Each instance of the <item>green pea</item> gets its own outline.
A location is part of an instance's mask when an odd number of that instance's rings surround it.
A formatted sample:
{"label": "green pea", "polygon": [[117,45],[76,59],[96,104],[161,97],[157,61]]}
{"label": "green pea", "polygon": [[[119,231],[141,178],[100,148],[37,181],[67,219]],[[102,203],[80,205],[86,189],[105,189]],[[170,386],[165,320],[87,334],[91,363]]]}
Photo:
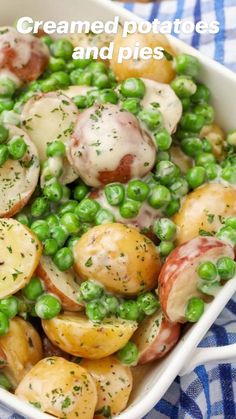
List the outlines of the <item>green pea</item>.
{"label": "green pea", "polygon": [[58,216],[54,214],[51,214],[47,216],[45,220],[47,223],[50,229],[55,226],[58,226],[59,224],[59,218]]}
{"label": "green pea", "polygon": [[173,242],[169,241],[161,241],[159,245],[159,251],[161,256],[165,257],[169,255],[171,253],[175,246],[174,246]]}
{"label": "green pea", "polygon": [[197,166],[205,166],[211,163],[215,163],[216,160],[215,159],[214,155],[210,153],[199,153],[195,158],[195,162]]}
{"label": "green pea", "polygon": [[50,184],[45,186],[43,190],[43,194],[47,197],[49,201],[55,202],[59,202],[61,200],[63,193],[62,185],[57,181],[54,181],[54,182]]}
{"label": "green pea", "polygon": [[51,56],[50,58],[48,67],[50,71],[55,72],[63,70],[65,70],[66,66],[65,60],[62,58],[56,58]]}
{"label": "green pea", "polygon": [[60,313],[61,309],[61,304],[60,300],[56,297],[50,294],[42,294],[38,299],[35,306],[35,311],[38,317],[42,319],[47,320],[51,319],[55,317]]}
{"label": "green pea", "polygon": [[0,144],[0,167],[2,167],[6,161],[7,161],[9,157],[9,153],[8,148],[6,145],[2,144]]}
{"label": "green pea", "polygon": [[44,246],[43,253],[47,256],[54,256],[58,249],[58,245],[55,239],[49,238],[44,241]]}
{"label": "green pea", "polygon": [[80,202],[81,201],[85,198],[89,191],[89,189],[87,185],[81,184],[76,186],[73,192],[73,195],[74,199]]}
{"label": "green pea", "polygon": [[42,197],[39,197],[35,199],[31,206],[31,213],[33,217],[40,217],[46,213],[49,209],[49,204],[46,198]]}
{"label": "green pea", "polygon": [[8,111],[13,109],[14,105],[14,100],[13,100],[9,98],[0,98],[0,113],[6,110],[8,110]]}
{"label": "green pea", "polygon": [[140,112],[141,108],[140,103],[140,99],[138,98],[128,98],[122,102],[122,108],[131,113],[135,115],[136,115]]}
{"label": "green pea", "polygon": [[202,152],[203,147],[202,142],[199,138],[195,137],[184,138],[181,142],[181,148],[187,156],[194,157],[196,156],[201,152]]}
{"label": "green pea", "polygon": [[126,301],[125,301],[119,305],[117,313],[118,315],[118,316],[122,318],[122,319],[129,320],[137,321],[139,318],[140,310],[138,305],[136,301],[130,300]]}
{"label": "green pea", "polygon": [[100,103],[108,103],[117,104],[118,100],[118,96],[116,92],[111,89],[105,89],[107,90],[102,90],[99,94],[99,99]]}
{"label": "green pea", "polygon": [[43,241],[49,238],[50,234],[49,227],[46,221],[44,220],[37,220],[32,223],[30,228],[36,235],[40,241]]}
{"label": "green pea", "polygon": [[99,102],[99,97],[100,91],[97,89],[95,89],[93,90],[89,92],[88,91],[87,98],[87,107],[88,107],[92,106],[95,102]]}
{"label": "green pea", "polygon": [[204,302],[202,299],[195,297],[193,297],[188,301],[185,313],[185,317],[187,321],[193,323],[198,321],[204,312]]}
{"label": "green pea", "polygon": [[220,282],[218,281],[212,282],[208,283],[210,282],[201,281],[198,285],[197,287],[198,291],[202,292],[204,294],[212,296],[215,296],[218,292],[221,286]]}
{"label": "green pea", "polygon": [[64,156],[65,154],[65,145],[62,141],[56,140],[48,144],[46,151],[47,157]]}
{"label": "green pea", "polygon": [[204,152],[211,153],[213,149],[212,145],[208,139],[207,138],[203,138],[202,141],[202,151]]}
{"label": "green pea", "polygon": [[93,281],[89,280],[82,282],[80,286],[80,293],[83,300],[87,302],[97,299],[98,299],[103,296],[104,291],[103,287],[99,284]]}
{"label": "green pea", "polygon": [[189,97],[185,97],[180,99],[182,104],[183,112],[185,112],[189,110],[190,108],[190,103],[191,105],[190,99]]}
{"label": "green pea", "polygon": [[77,107],[82,109],[87,107],[88,105],[87,97],[83,95],[78,95],[73,97],[73,101]]}
{"label": "green pea", "polygon": [[58,210],[58,215],[61,216],[69,212],[75,213],[74,212],[78,205],[78,202],[75,200],[68,200],[68,201],[64,203],[61,205],[60,206]]}
{"label": "green pea", "polygon": [[122,184],[118,183],[114,183],[105,186],[105,195],[107,200],[110,205],[115,206],[121,204],[124,199],[125,193],[124,187]]}
{"label": "green pea", "polygon": [[137,301],[137,303],[140,309],[141,310],[147,315],[149,316],[155,313],[160,307],[160,303],[158,299],[150,292],[148,292],[138,296]]}
{"label": "green pea", "polygon": [[146,88],[144,83],[141,79],[137,78],[128,78],[121,83],[120,87],[120,91],[123,96],[126,97],[138,98],[142,99],[144,97]]}
{"label": "green pea", "polygon": [[210,97],[210,92],[209,88],[205,85],[201,84],[198,84],[197,87],[197,89],[195,93],[191,98],[191,101],[194,103],[201,103],[208,102]]}
{"label": "green pea", "polygon": [[154,208],[157,209],[164,207],[169,204],[169,203],[171,200],[171,195],[169,190],[164,186],[160,185],[157,185],[152,188],[148,201],[149,205]]}
{"label": "green pea", "polygon": [[90,222],[94,220],[95,216],[99,209],[99,204],[95,201],[89,198],[85,198],[78,204],[75,210],[75,213],[81,221]]}
{"label": "green pea", "polygon": [[92,225],[88,223],[84,223],[86,222],[82,223],[80,231],[80,236],[81,236],[91,229],[92,227]]}
{"label": "green pea", "polygon": [[226,138],[227,143],[230,145],[234,147],[236,147],[236,130],[231,130],[233,131],[228,132]]}
{"label": "green pea", "polygon": [[170,190],[171,194],[174,199],[179,199],[188,194],[188,185],[187,181],[183,178],[179,177],[181,178],[176,179],[170,186]]}
{"label": "green pea", "polygon": [[10,296],[0,300],[0,312],[5,314],[9,319],[13,318],[17,315],[19,308],[19,303],[18,299],[14,296]]}
{"label": "green pea", "polygon": [[236,184],[236,172],[235,167],[224,167],[221,174],[221,178],[228,182],[232,184]]}
{"label": "green pea", "polygon": [[169,149],[172,143],[172,139],[171,136],[166,129],[162,129],[162,130],[156,133],[155,135],[155,139],[156,145],[158,150],[165,151]]}
{"label": "green pea", "polygon": [[4,373],[0,373],[0,387],[4,389],[9,391],[13,388],[12,384],[9,380]]}
{"label": "green pea", "polygon": [[204,166],[205,167],[206,175],[209,180],[213,180],[217,178],[220,174],[221,170],[221,167],[217,164],[213,163],[209,163]]}
{"label": "green pea", "polygon": [[24,157],[25,154],[27,150],[27,145],[22,137],[16,137],[18,136],[14,137],[8,142],[8,149],[10,157],[14,160],[18,160]]}
{"label": "green pea", "polygon": [[110,87],[110,81],[108,75],[101,73],[96,73],[95,75],[94,73],[92,85],[98,88],[98,89],[102,89]]}
{"label": "green pea", "polygon": [[50,49],[53,56],[57,58],[61,58],[67,61],[67,60],[71,59],[73,51],[73,46],[70,41],[69,41],[66,39],[59,39],[55,41],[50,45]]}
{"label": "green pea", "polygon": [[178,166],[177,166],[173,163],[169,161],[160,161],[156,166],[155,175],[155,179],[162,184],[166,186],[168,186],[172,183],[175,178],[179,176],[180,172],[180,170]]}
{"label": "green pea", "polygon": [[197,88],[197,87],[193,80],[192,79],[186,76],[178,76],[171,82],[171,86],[172,88],[175,92],[178,97],[182,99],[184,98],[188,98],[194,94],[196,92]]}
{"label": "green pea", "polygon": [[120,204],[119,211],[121,216],[126,219],[134,218],[139,214],[140,206],[141,204],[138,202],[133,200],[127,199],[125,199],[121,205]]}
{"label": "green pea", "polygon": [[153,108],[149,107],[151,108],[143,109],[141,110],[138,115],[139,119],[146,124],[147,127],[152,131],[156,130],[161,126],[162,120],[162,116],[161,112],[157,109]]}
{"label": "green pea", "polygon": [[7,315],[5,313],[1,312],[0,313],[0,336],[2,336],[6,334],[8,332],[9,328],[9,319]]}
{"label": "green pea", "polygon": [[206,124],[212,124],[214,120],[215,116],[214,108],[208,104],[206,103],[203,103],[196,105],[193,110],[196,114],[201,115],[202,115],[204,119]]}
{"label": "green pea", "polygon": [[170,217],[172,216],[179,211],[180,207],[180,201],[177,199],[172,199],[170,203],[166,207],[164,212],[165,216]]}
{"label": "green pea", "polygon": [[158,151],[158,153],[156,155],[156,161],[157,163],[161,161],[170,161],[170,154],[166,151]]}
{"label": "green pea", "polygon": [[48,35],[44,35],[40,38],[43,43],[49,47],[53,42],[53,39]]}
{"label": "green pea", "polygon": [[106,308],[101,302],[97,301],[91,301],[87,303],[85,310],[87,316],[91,321],[95,322],[99,322],[103,320],[106,316],[107,312]]}
{"label": "green pea", "polygon": [[105,63],[101,61],[92,61],[88,66],[88,70],[92,72],[94,74],[102,73],[105,74],[107,73],[107,67]]}
{"label": "green pea", "polygon": [[47,78],[49,79],[42,80],[41,85],[41,91],[45,93],[46,93],[57,90],[57,84],[58,84],[56,79],[52,78]]}
{"label": "green pea", "polygon": [[233,228],[229,226],[225,226],[227,227],[223,227],[216,233],[216,237],[220,240],[227,242],[234,246],[236,245],[236,230]]}
{"label": "green pea", "polygon": [[213,281],[217,279],[217,270],[215,264],[209,261],[205,261],[207,262],[203,262],[198,266],[197,271],[198,274],[200,278],[206,281]]}
{"label": "green pea", "polygon": [[67,88],[69,86],[70,82],[70,78],[68,74],[63,71],[56,71],[58,72],[54,72],[50,77],[52,79],[56,81],[58,89],[59,88]]}
{"label": "green pea", "polygon": [[204,117],[202,115],[193,113],[194,112],[187,112],[185,113],[184,113],[180,121],[180,125],[184,130],[194,132],[198,132],[201,130],[205,123]]}
{"label": "green pea", "polygon": [[63,214],[60,220],[61,225],[65,227],[69,234],[77,234],[80,228],[80,223],[77,216],[74,213],[70,212],[65,212],[67,213]]}
{"label": "green pea", "polygon": [[68,239],[67,243],[67,247],[69,247],[73,252],[74,247],[79,240],[81,238],[77,236],[72,236]]}
{"label": "green pea", "polygon": [[51,238],[55,239],[55,240],[57,243],[59,248],[61,248],[64,244],[66,241],[68,237],[68,233],[66,229],[61,226],[57,225],[53,226],[50,229]]}
{"label": "green pea", "polygon": [[66,247],[64,247],[59,250],[56,253],[53,258],[53,261],[54,263],[61,272],[65,271],[73,266],[74,262],[74,259],[73,254],[70,248]]}
{"label": "green pea", "polygon": [[9,78],[1,78],[0,81],[0,97],[12,97],[15,92],[16,88],[16,83],[15,85],[14,81]]}
{"label": "green pea", "polygon": [[138,180],[133,180],[129,181],[127,189],[127,197],[136,201],[141,202],[145,201],[149,193],[150,189],[148,185],[143,181],[136,179]]}
{"label": "green pea", "polygon": [[[221,279],[223,280],[227,280],[231,279],[235,276],[236,272],[236,265],[235,261],[230,258],[225,256],[218,259],[217,264],[216,262],[217,269]],[[0,309],[1,311],[1,307]]]}
{"label": "green pea", "polygon": [[173,221],[172,221],[167,218],[162,218],[160,219],[158,221],[158,219],[154,222],[153,229],[154,232],[160,240],[170,241],[174,240],[174,239],[176,235],[176,226]]}
{"label": "green pea", "polygon": [[70,78],[72,85],[80,85],[91,86],[92,82],[92,73],[88,71],[84,71],[80,69],[75,69],[77,70],[72,71],[70,75]]}
{"label": "green pea", "polygon": [[124,347],[117,352],[117,357],[121,363],[128,365],[133,365],[137,364],[139,353],[137,346],[132,342],[128,342]]}
{"label": "green pea", "polygon": [[186,174],[186,179],[188,183],[190,188],[194,189],[200,186],[205,182],[206,178],[206,172],[204,168],[200,166],[196,166],[192,168],[188,170],[188,171]]}
{"label": "green pea", "polygon": [[62,185],[62,197],[61,202],[66,203],[64,202],[68,202],[69,199],[71,194],[71,190],[68,186],[64,185]]}
{"label": "green pea", "polygon": [[195,57],[191,55],[183,53],[183,54],[178,55],[175,59],[175,65],[177,74],[183,74],[188,75],[194,77],[194,78],[198,76],[200,69],[200,65],[199,60]]}
{"label": "green pea", "polygon": [[234,229],[236,229],[236,217],[232,216],[233,217],[228,217],[224,222],[225,226],[228,226]]}
{"label": "green pea", "polygon": [[16,220],[20,222],[20,223],[29,227],[30,224],[29,219],[26,214],[22,213],[18,213],[15,218],[18,219]]}
{"label": "green pea", "polygon": [[186,131],[182,129],[179,127],[178,127],[176,132],[175,135],[176,139],[180,141],[181,142],[186,138],[192,138],[196,136],[196,133],[188,131]]}
{"label": "green pea", "polygon": [[119,306],[119,300],[115,296],[109,295],[105,295],[104,298],[104,302],[103,300],[104,306],[105,306],[108,313],[112,314],[116,314]]}
{"label": "green pea", "polygon": [[115,222],[115,218],[113,214],[108,210],[103,208],[99,209],[95,216],[95,225],[99,225],[107,223],[111,223]]}
{"label": "green pea", "polygon": [[8,140],[9,136],[9,129],[4,126],[5,125],[0,124],[0,144],[4,143]]}
{"label": "green pea", "polygon": [[44,291],[42,283],[39,277],[33,276],[30,280],[28,284],[23,288],[22,292],[25,297],[29,300],[33,301],[37,300],[37,299],[43,292]]}

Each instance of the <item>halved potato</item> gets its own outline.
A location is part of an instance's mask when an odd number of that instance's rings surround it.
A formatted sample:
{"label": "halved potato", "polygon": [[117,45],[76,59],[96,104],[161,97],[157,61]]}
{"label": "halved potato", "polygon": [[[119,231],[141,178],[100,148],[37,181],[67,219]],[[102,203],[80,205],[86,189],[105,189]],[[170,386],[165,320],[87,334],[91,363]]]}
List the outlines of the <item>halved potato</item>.
{"label": "halved potato", "polygon": [[134,332],[137,328],[137,323],[133,321],[128,321],[117,318],[109,318],[100,323],[94,323],[87,318],[84,313],[74,313],[66,312],[50,320],[43,320],[42,325],[45,333],[55,346],[72,355],[93,359],[100,359],[112,354],[117,351],[126,344]]}
{"label": "halved potato", "polygon": [[179,167],[182,173],[186,174],[188,170],[193,167],[193,160],[183,152],[179,146],[172,145],[170,149],[170,153],[171,161]]}
{"label": "halved potato", "polygon": [[137,330],[133,335],[132,340],[136,345],[139,351],[138,364],[144,364],[163,357],[169,352],[179,339],[181,329],[179,323],[172,323],[167,320],[161,310],[150,316],[146,317],[143,321],[139,326]]}
{"label": "halved potato", "polygon": [[207,125],[203,127],[200,133],[200,138],[206,138],[211,143],[212,147],[212,151],[216,158],[216,159],[220,161],[224,156],[224,148],[225,136],[223,131],[217,124],[213,124],[211,125]]}
{"label": "halved potato", "polygon": [[2,298],[15,293],[26,285],[32,276],[38,264],[42,251],[42,246],[36,236],[23,225],[14,219],[1,218],[0,221],[0,238],[1,242],[0,263],[0,277],[1,281],[0,286],[0,298]]}
{"label": "halved potato", "polygon": [[44,412],[51,414],[56,417],[64,419],[92,419],[93,417],[97,401],[97,394],[95,382],[85,369],[78,365],[68,361],[60,357],[50,357],[42,360],[33,367],[23,379],[17,388],[15,394],[21,399],[37,407]]}
{"label": "halved potato", "polygon": [[185,316],[185,310],[189,299],[193,297],[199,297],[206,300],[206,295],[201,293],[198,289],[200,279],[197,273],[197,268],[199,264],[205,261],[209,261],[216,262],[220,257],[225,256],[234,259],[234,251],[232,246],[219,240],[214,237],[197,237],[175,248],[167,258],[160,272],[158,292],[159,297],[162,308],[168,320],[172,322],[179,322],[183,323],[186,321]]}
{"label": "halved potato", "polygon": [[62,272],[56,267],[51,258],[46,256],[42,256],[39,264],[36,270],[36,274],[41,278],[47,291],[52,293],[58,296],[62,304],[63,309],[73,311],[79,311],[83,309],[83,305],[79,304],[77,300],[77,294],[79,291],[79,285],[76,281],[76,275],[72,269]]}
{"label": "halved potato", "polygon": [[161,266],[160,257],[154,244],[145,236],[139,233],[136,228],[117,223],[110,223],[94,227],[84,234],[74,247],[75,269],[81,279],[93,278],[103,284],[108,291],[117,293],[128,296],[135,295],[146,290],[154,288],[157,284],[158,276]]}
{"label": "halved potato", "polygon": [[0,217],[11,217],[17,213],[27,204],[37,185],[40,170],[37,149],[25,131],[13,125],[7,125],[9,132],[9,141],[15,137],[22,137],[28,148],[26,154],[21,160],[16,160],[8,159],[0,168]]}
{"label": "halved potato", "polygon": [[206,184],[187,195],[184,199],[181,207],[178,213],[174,215],[173,220],[178,227],[177,234],[177,244],[181,244],[198,236],[202,229],[207,232],[215,232],[220,228],[225,217],[235,216],[236,212],[236,189],[230,186],[226,186],[216,183]]}
{"label": "halved potato", "polygon": [[5,353],[7,365],[5,366],[3,371],[15,388],[18,384],[27,373],[43,356],[41,339],[40,339],[39,335],[32,325],[19,317],[16,317],[10,321],[10,327],[8,333],[0,337],[0,348]]}
{"label": "halved potato", "polygon": [[[124,365],[114,356],[110,356],[99,360],[93,360],[83,359],[80,364],[84,368],[88,371],[96,382],[98,397],[98,401],[96,407],[96,412],[101,411],[104,407],[109,408],[112,415],[118,414],[126,408],[132,388],[133,383],[132,374],[130,368]],[[105,417],[101,414],[95,412],[95,419],[104,418]]]}

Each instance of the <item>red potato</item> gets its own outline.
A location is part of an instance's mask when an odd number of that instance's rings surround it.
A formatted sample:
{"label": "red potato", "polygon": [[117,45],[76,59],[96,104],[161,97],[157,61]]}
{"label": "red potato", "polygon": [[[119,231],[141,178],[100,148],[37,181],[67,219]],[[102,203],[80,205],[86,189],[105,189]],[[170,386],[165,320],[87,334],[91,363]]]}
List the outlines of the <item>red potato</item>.
{"label": "red potato", "polygon": [[134,334],[132,338],[132,342],[136,343],[139,353],[138,364],[144,364],[154,360],[159,359],[163,357],[169,352],[179,339],[181,328],[179,323],[172,323],[167,320],[164,315],[162,311],[158,311],[151,316],[146,318],[140,325]]}
{"label": "red potato", "polygon": [[185,323],[185,311],[188,300],[193,297],[199,297],[204,299],[205,295],[198,291],[197,287],[198,287],[199,278],[196,270],[199,264],[205,261],[210,261],[215,262],[222,256],[226,256],[234,259],[234,252],[232,246],[221,241],[213,237],[197,237],[175,248],[167,258],[160,272],[158,292],[162,308],[168,321]]}
{"label": "red potato", "polygon": [[64,310],[75,311],[79,311],[83,310],[83,306],[77,301],[77,295],[79,291],[79,285],[76,281],[76,276],[73,270],[68,270],[64,272],[60,271],[53,262],[51,258],[44,256],[42,256],[39,264],[37,268],[36,273],[42,280],[47,291],[57,295],[61,302]]}
{"label": "red potato", "polygon": [[137,119],[130,113],[121,109],[118,105],[107,104],[105,105],[94,105],[79,115],[69,145],[67,152],[68,159],[75,170],[86,183],[91,186],[98,187],[116,181],[124,183],[134,177],[142,177],[151,170],[155,162],[156,149],[153,142],[147,133],[143,131]]}
{"label": "red potato", "polygon": [[48,49],[40,39],[28,34],[24,35],[20,34],[14,27],[2,27],[0,30],[0,68],[4,68],[7,69],[16,76],[23,83],[27,83],[37,79],[43,72],[48,65],[49,57]]}

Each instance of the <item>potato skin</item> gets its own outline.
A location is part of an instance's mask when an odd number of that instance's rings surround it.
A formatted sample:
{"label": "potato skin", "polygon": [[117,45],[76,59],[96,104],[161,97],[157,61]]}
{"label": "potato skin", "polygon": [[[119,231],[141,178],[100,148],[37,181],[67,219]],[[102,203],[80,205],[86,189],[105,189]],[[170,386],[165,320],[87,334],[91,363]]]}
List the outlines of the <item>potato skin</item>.
{"label": "potato skin", "polygon": [[[111,410],[112,415],[118,414],[126,408],[132,388],[133,383],[132,374],[130,368],[120,363],[115,356],[110,356],[99,360],[93,360],[83,359],[80,364],[84,368],[89,372],[95,381],[97,386],[98,398],[96,409],[97,412],[105,406],[109,406]],[[95,418],[99,419],[105,416],[96,413]]]}
{"label": "potato skin", "polygon": [[45,333],[53,344],[71,355],[83,357],[90,359],[100,359],[110,355],[117,351],[126,344],[134,332],[137,328],[137,323],[133,321],[127,321],[120,319],[112,318],[106,319],[101,323],[94,323],[87,318],[84,313],[74,313],[66,312],[50,320],[43,320],[42,325]]}
{"label": "potato skin", "polygon": [[4,369],[4,373],[7,375],[14,388],[20,382],[25,375],[43,356],[41,339],[40,339],[39,335],[32,325],[19,317],[16,317],[10,321],[10,327],[8,333],[0,337],[0,348],[5,353],[7,365]]}
{"label": "potato skin", "polygon": [[168,61],[165,57],[159,60],[154,59],[154,58],[146,60],[135,60],[131,59],[125,60],[121,63],[117,63],[118,59],[119,48],[124,47],[129,47],[133,50],[137,41],[140,45],[140,48],[146,47],[150,47],[153,49],[158,46],[163,47],[166,51],[172,55],[175,55],[175,52],[164,35],[160,34],[129,34],[126,38],[122,38],[121,33],[118,33],[114,40],[114,51],[112,59],[110,63],[113,70],[119,80],[123,80],[130,77],[143,77],[163,83],[170,83],[175,76],[175,72],[172,61]]}
{"label": "potato skin", "polygon": [[154,245],[147,237],[139,233],[136,228],[117,223],[110,223],[94,227],[84,234],[74,247],[75,269],[81,279],[93,278],[103,284],[108,291],[127,296],[132,296],[155,287],[161,266],[160,258]]}
{"label": "potato skin", "polygon": [[204,138],[208,139],[212,146],[212,152],[218,161],[221,161],[224,157],[224,146],[225,136],[223,130],[216,124],[210,124],[212,125],[207,125],[203,127],[200,133],[200,138]]}
{"label": "potato skin", "polygon": [[97,394],[95,382],[85,369],[78,365],[68,361],[60,357],[50,357],[41,360],[31,369],[18,386],[15,393],[20,399],[33,403],[37,403],[41,406],[41,410],[59,418],[76,419],[92,419],[94,414],[95,408],[97,401]]}
{"label": "potato skin", "polygon": [[206,184],[186,196],[178,213],[174,215],[173,220],[178,225],[177,244],[181,244],[199,235],[199,230],[204,230],[208,232],[215,232],[222,225],[221,221],[223,217],[235,216],[236,212],[236,189],[232,187],[223,185],[221,184],[214,183],[210,184]]}

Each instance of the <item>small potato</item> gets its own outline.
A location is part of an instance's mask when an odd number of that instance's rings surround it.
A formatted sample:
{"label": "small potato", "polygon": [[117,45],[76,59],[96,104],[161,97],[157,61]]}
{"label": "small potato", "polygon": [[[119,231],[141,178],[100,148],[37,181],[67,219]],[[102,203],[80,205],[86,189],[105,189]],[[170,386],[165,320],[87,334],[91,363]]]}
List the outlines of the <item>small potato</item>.
{"label": "small potato", "polygon": [[180,323],[172,323],[167,320],[164,315],[162,311],[159,311],[148,317],[143,320],[143,321],[139,326],[137,330],[133,335],[132,340],[136,345],[139,351],[138,364],[144,364],[154,360],[159,359],[166,355],[172,348],[178,340],[180,335]]}
{"label": "small potato", "polygon": [[[99,360],[93,360],[83,359],[80,365],[88,371],[96,382],[98,395],[98,400],[96,408],[96,412],[100,411],[104,407],[109,407],[112,415],[118,414],[126,408],[133,385],[132,374],[130,368],[124,365],[114,356],[110,356]],[[96,419],[104,418],[103,414],[95,414]]]}
{"label": "small potato", "polygon": [[63,419],[92,419],[93,417],[97,401],[97,394],[95,382],[85,369],[78,365],[68,361],[60,357],[50,357],[43,359],[34,366],[22,380],[16,390],[15,394],[21,399],[37,407],[44,412],[51,414],[56,417]]}
{"label": "small potato", "polygon": [[206,184],[186,196],[178,213],[174,215],[173,220],[178,227],[177,240],[177,244],[183,243],[199,235],[200,230],[204,230],[208,232],[214,232],[221,228],[223,217],[235,216],[236,212],[236,189],[232,187],[219,184],[215,184]]}
{"label": "small potato", "polygon": [[203,127],[200,133],[200,138],[206,138],[211,143],[212,147],[212,151],[217,160],[220,161],[223,159],[224,155],[224,146],[225,136],[223,131],[217,124],[213,124],[211,125],[207,125]]}
{"label": "small potato", "polygon": [[136,43],[139,43],[140,49],[144,47],[149,47],[153,49],[156,47],[162,47],[170,54],[174,56],[175,52],[164,35],[160,34],[131,34],[123,38],[120,31],[114,39],[114,51],[111,63],[111,67],[119,80],[123,80],[130,77],[143,77],[163,83],[170,83],[175,76],[175,72],[172,61],[168,61],[165,57],[159,60],[153,58],[145,60],[140,59],[138,60],[131,59],[125,60],[121,63],[118,63],[118,59],[119,49],[123,47],[130,47],[133,51]]}
{"label": "small potato", "polygon": [[42,248],[41,244],[33,233],[27,229],[24,225],[14,219],[0,218],[0,238],[1,242],[0,263],[0,276],[1,280],[0,287],[0,299],[15,293],[26,285],[32,276],[38,264],[42,252]]}
{"label": "small potato", "polygon": [[75,98],[74,97],[79,95],[86,96],[89,91],[93,90],[93,87],[81,85],[73,85],[71,86],[70,86],[66,89],[61,91],[61,93],[62,93],[71,99]]}
{"label": "small potato", "polygon": [[100,323],[94,323],[87,318],[84,313],[74,313],[66,312],[50,320],[43,320],[42,325],[45,333],[55,346],[72,355],[93,359],[100,359],[112,354],[120,349],[127,343],[134,332],[137,328],[137,323],[133,321],[126,321],[119,318],[110,318]]}
{"label": "small potato", "polygon": [[172,145],[170,149],[169,152],[170,150],[171,161],[179,167],[182,173],[186,174],[188,170],[193,167],[193,160],[182,151],[180,147]]}
{"label": "small potato", "polygon": [[[109,34],[107,34],[104,32],[100,34],[94,34],[92,31],[88,33],[75,34],[71,34],[70,33],[69,38],[72,43],[74,47],[82,47],[86,49],[90,47],[97,47],[99,51],[102,47],[106,46],[108,47],[110,43],[113,39],[115,35]],[[102,61],[107,62],[109,62],[107,58],[106,60],[102,60]],[[98,58],[99,62],[102,59]]]}
{"label": "small potato", "polygon": [[41,340],[37,332],[30,323],[19,317],[16,317],[10,321],[10,327],[8,333],[0,337],[0,348],[5,353],[6,359],[6,365],[3,371],[9,379],[13,386],[15,388],[29,370],[43,357]]}
{"label": "small potato", "polygon": [[234,259],[234,251],[231,245],[222,242],[214,237],[201,237],[199,236],[175,248],[167,258],[160,272],[158,292],[162,308],[168,320],[172,322],[179,322],[183,323],[186,321],[185,316],[185,311],[188,300],[193,297],[200,297],[205,299],[206,295],[197,290],[200,279],[197,273],[197,268],[200,263],[207,261],[216,262],[220,257],[225,256]]}
{"label": "small potato", "polygon": [[92,228],[79,239],[74,248],[75,265],[75,269],[81,279],[93,278],[103,284],[108,291],[127,296],[131,296],[153,288],[157,283],[158,276],[161,266],[160,257],[153,243],[145,236],[139,233],[136,228],[117,223],[109,223]]}

